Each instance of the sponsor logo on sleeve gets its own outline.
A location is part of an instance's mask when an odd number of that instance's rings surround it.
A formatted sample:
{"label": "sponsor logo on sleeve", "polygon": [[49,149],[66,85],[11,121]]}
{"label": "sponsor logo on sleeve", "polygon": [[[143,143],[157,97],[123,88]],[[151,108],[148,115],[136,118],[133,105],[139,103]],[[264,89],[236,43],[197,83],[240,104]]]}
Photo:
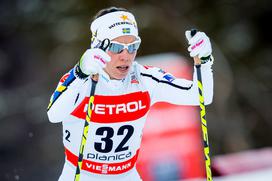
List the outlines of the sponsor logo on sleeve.
{"label": "sponsor logo on sleeve", "polygon": [[145,70],[146,69],[153,68],[153,66],[144,65]]}
{"label": "sponsor logo on sleeve", "polygon": [[67,74],[66,72],[65,76],[64,74],[60,80],[61,83],[64,83],[67,78],[69,77],[70,73],[69,71]]}
{"label": "sponsor logo on sleeve", "polygon": [[163,74],[165,74],[167,72],[162,69],[160,69],[157,71]]}
{"label": "sponsor logo on sleeve", "polygon": [[163,76],[163,78],[170,82],[173,82],[171,81],[175,80],[174,76],[171,75],[171,74],[167,74]]}

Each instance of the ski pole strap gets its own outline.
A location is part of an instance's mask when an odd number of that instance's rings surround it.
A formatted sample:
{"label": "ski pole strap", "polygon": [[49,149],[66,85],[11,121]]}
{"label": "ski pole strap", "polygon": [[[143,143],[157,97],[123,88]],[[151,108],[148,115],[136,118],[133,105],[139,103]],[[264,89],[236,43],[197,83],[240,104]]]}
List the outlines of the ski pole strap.
{"label": "ski pole strap", "polygon": [[110,45],[110,40],[107,38],[103,40],[100,45],[99,48],[103,50],[104,51],[108,50],[107,49]]}

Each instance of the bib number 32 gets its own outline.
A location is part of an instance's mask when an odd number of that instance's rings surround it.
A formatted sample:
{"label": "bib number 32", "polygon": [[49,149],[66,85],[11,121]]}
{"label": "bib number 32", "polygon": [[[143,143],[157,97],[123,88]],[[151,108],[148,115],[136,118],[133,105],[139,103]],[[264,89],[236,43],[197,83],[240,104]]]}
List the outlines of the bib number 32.
{"label": "bib number 32", "polygon": [[[96,130],[96,135],[103,136],[101,139],[101,142],[95,142],[94,145],[95,150],[102,153],[109,153],[113,148],[113,141],[112,139],[115,133],[114,134],[114,129],[110,127],[101,127]],[[129,146],[124,146],[133,134],[134,132],[134,127],[130,125],[124,125],[119,128],[116,134],[119,136],[125,135],[124,137],[118,146],[116,147],[115,152],[119,152],[123,151],[128,150]]]}

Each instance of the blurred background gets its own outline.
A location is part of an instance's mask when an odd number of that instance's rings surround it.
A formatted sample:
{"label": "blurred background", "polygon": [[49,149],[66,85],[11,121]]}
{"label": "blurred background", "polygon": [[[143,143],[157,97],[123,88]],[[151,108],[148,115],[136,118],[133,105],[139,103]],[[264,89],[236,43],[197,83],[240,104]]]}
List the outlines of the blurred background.
{"label": "blurred background", "polygon": [[55,88],[60,77],[74,66],[89,45],[91,36],[89,26],[92,18],[100,9],[112,6],[123,7],[134,13],[137,20],[142,41],[138,56],[142,56],[173,52],[186,57],[189,63],[190,59],[187,52],[187,44],[184,34],[185,30],[196,28],[205,32],[211,38],[216,61],[214,66],[215,84],[215,90],[214,103],[207,108],[207,116],[212,157],[246,151],[272,147],[272,117],[270,113],[272,97],[272,60],[272,37],[268,27],[272,13],[272,1],[266,0],[249,0],[245,1],[233,0],[213,0],[209,1],[201,0],[192,1],[186,0],[155,1],[131,0],[125,1],[107,0],[103,1],[71,0],[10,0],[2,0],[0,4],[0,180],[19,180],[42,181],[57,180],[62,168],[64,157],[62,142],[62,129],[61,124],[50,124],[46,114],[46,109],[51,95]]}

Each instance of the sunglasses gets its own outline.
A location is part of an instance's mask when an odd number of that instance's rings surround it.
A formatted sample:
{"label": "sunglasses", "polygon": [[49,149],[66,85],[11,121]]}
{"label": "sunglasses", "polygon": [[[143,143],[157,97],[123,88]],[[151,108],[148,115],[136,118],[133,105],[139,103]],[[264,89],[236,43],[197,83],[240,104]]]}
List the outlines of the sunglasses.
{"label": "sunglasses", "polygon": [[115,41],[111,41],[109,46],[107,50],[112,52],[116,54],[122,53],[121,52],[125,49],[127,49],[128,53],[132,54],[133,53],[134,53],[139,49],[141,41],[140,39],[137,40],[131,43],[127,44],[120,43]]}

